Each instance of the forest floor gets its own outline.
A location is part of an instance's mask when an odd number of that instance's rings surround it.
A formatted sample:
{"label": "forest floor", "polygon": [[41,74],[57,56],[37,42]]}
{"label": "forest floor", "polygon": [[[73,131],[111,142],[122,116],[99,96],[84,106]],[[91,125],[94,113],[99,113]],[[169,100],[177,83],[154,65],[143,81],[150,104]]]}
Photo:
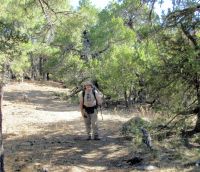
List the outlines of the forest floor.
{"label": "forest floor", "polygon": [[[166,158],[167,154],[169,156],[170,150],[165,150],[165,156],[157,158],[161,152],[153,153],[148,150],[141,150],[133,146],[133,142],[120,135],[120,131],[122,124],[131,118],[137,115],[137,111],[129,113],[120,113],[116,111],[103,110],[103,121],[99,114],[99,129],[101,141],[86,141],[85,127],[78,108],[78,104],[72,104],[66,101],[59,99],[56,95],[60,93],[65,93],[69,90],[62,88],[61,84],[52,82],[28,82],[20,83],[12,82],[6,86],[5,90],[3,106],[3,128],[4,138],[5,160],[5,168],[6,172],[44,172],[45,170],[49,172],[83,172],[96,171],[121,172],[142,171],[136,167],[127,164],[126,160],[134,156],[141,156],[151,164],[157,167],[154,171],[191,171],[200,170],[193,167],[185,169],[178,163],[174,164],[173,156],[171,160]],[[194,149],[195,152],[200,149]],[[187,149],[183,148],[184,152]]]}

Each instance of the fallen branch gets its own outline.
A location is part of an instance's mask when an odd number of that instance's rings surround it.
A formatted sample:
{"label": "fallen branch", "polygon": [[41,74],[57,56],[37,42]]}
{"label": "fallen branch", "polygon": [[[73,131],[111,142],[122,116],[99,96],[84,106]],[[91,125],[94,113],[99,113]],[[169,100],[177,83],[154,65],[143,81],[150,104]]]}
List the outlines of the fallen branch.
{"label": "fallen branch", "polygon": [[191,162],[190,162],[186,164],[184,164],[184,167],[188,167],[195,166],[199,167],[200,165],[200,160],[195,161]]}
{"label": "fallen branch", "polygon": [[180,115],[181,114],[176,114],[175,116],[164,125],[156,132],[158,132],[165,128],[169,127],[168,126],[176,117]]}
{"label": "fallen branch", "polygon": [[200,111],[200,107],[194,107],[196,108],[185,110],[187,111],[182,111],[177,114],[183,115],[187,115],[196,114]]}
{"label": "fallen branch", "polygon": [[188,115],[186,116],[191,115],[193,115],[198,113],[199,108],[198,107],[196,108],[191,110],[185,111],[180,112],[173,117],[171,118],[173,119],[171,119],[156,132],[158,132],[165,128],[167,128],[172,121],[178,116],[185,115],[183,116]]}

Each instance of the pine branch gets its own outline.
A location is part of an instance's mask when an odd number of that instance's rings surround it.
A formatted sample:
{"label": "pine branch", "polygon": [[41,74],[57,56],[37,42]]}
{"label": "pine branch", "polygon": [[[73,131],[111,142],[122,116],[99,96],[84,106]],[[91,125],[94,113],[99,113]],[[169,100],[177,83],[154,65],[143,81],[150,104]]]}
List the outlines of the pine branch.
{"label": "pine branch", "polygon": [[55,15],[60,14],[66,15],[73,14],[73,12],[69,11],[56,11],[51,7],[47,1],[43,0],[38,0],[41,1],[42,1],[50,11],[54,13]]}
{"label": "pine branch", "polygon": [[200,4],[197,5],[192,7],[189,7],[182,10],[177,10],[173,12],[172,12],[166,16],[165,23],[166,26],[171,27],[175,26],[180,23],[184,23],[182,22],[187,19],[189,15],[190,16],[193,15],[196,11],[200,11]]}

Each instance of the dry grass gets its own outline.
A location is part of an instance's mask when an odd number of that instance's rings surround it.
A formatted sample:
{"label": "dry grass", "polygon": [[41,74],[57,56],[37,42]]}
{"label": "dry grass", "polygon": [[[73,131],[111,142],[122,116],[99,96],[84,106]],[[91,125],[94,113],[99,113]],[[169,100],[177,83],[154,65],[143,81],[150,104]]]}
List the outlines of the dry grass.
{"label": "dry grass", "polygon": [[[173,122],[169,126],[169,128],[159,130],[158,125],[163,124],[167,124],[171,117],[166,118],[166,115],[161,114],[152,112],[154,111],[146,106],[141,106],[134,110],[137,116],[143,119],[151,124],[148,128],[148,125],[147,128],[151,135],[153,140],[153,150],[149,150],[144,144],[141,144],[142,141],[141,134],[137,135],[134,135],[133,143],[129,146],[129,151],[133,155],[137,156],[142,157],[148,162],[155,165],[155,166],[159,167],[159,171],[163,172],[170,171],[176,172],[183,171],[191,172],[200,171],[199,167],[196,167],[194,164],[190,165],[187,163],[195,162],[200,159],[200,146],[199,135],[195,136],[189,140],[191,148],[186,147],[184,142],[180,135],[180,129],[184,127],[183,122],[186,122],[188,126],[194,124],[194,119],[188,119],[182,122],[179,117]],[[139,127],[136,125],[132,126],[133,131]],[[174,123],[178,123],[175,125],[174,127]],[[137,114],[141,114],[140,116]]]}

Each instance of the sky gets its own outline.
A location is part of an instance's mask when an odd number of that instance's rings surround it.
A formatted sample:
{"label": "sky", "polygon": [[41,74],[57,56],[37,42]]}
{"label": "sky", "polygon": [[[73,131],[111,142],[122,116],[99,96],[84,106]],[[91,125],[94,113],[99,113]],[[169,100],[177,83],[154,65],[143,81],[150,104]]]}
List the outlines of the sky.
{"label": "sky", "polygon": [[[157,12],[160,16],[162,9],[163,11],[163,9],[167,11],[168,8],[172,7],[172,5],[171,1],[167,0],[165,0],[163,4],[162,5],[161,7],[159,4],[155,4],[155,8],[156,14]],[[91,0],[92,4],[96,6],[97,8],[102,9],[108,5],[108,3],[112,0]],[[75,9],[78,5],[79,3],[79,0],[71,0],[71,4]]]}

